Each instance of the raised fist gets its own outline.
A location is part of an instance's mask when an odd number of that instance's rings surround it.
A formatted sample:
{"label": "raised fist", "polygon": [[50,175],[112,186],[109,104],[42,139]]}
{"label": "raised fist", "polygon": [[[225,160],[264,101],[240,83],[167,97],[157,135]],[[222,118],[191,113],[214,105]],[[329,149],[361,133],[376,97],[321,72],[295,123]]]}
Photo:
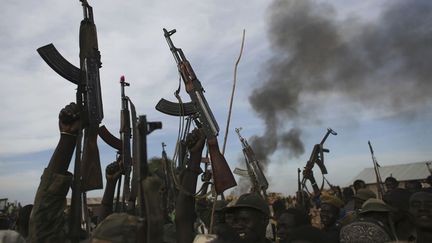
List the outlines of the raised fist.
{"label": "raised fist", "polygon": [[107,180],[117,180],[120,176],[122,171],[120,166],[118,162],[119,161],[115,161],[106,166],[106,172],[106,176],[105,174]]}
{"label": "raised fist", "polygon": [[204,147],[205,141],[205,137],[203,133],[200,129],[195,128],[192,132],[187,135],[186,140],[186,144],[191,154],[192,153],[201,153]]}
{"label": "raised fist", "polygon": [[62,134],[77,135],[81,127],[80,116],[80,111],[78,105],[72,102],[61,110],[59,114],[59,129]]}

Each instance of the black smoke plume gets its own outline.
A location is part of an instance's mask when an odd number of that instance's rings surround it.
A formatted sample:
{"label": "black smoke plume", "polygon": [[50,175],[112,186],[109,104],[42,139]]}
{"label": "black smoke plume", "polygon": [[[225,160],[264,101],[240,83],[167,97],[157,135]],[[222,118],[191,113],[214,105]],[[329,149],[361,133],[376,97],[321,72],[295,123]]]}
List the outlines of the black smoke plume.
{"label": "black smoke plume", "polygon": [[268,157],[278,149],[287,151],[289,155],[297,157],[304,153],[304,146],[301,140],[302,126],[308,122],[319,122],[319,111],[326,98],[335,95],[368,111],[375,112],[385,111],[396,115],[430,103],[432,68],[430,64],[432,56],[432,1],[428,0],[405,1],[401,0],[387,1],[378,17],[372,21],[354,16],[349,16],[343,19],[337,17],[336,9],[331,4],[309,0],[296,1],[291,0],[274,0],[268,10],[269,36],[273,55],[265,67],[261,72],[265,78],[261,86],[254,89],[248,100],[260,118],[264,120],[266,127],[264,135],[251,138],[251,144],[262,162],[268,162]]}

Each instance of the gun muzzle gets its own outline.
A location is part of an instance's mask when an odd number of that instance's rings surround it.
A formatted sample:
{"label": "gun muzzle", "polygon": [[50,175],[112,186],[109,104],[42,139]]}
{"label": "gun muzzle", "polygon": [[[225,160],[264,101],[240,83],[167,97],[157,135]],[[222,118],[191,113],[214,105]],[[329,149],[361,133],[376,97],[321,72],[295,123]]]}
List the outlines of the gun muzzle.
{"label": "gun muzzle", "polygon": [[168,31],[164,28],[163,29],[165,38],[166,37],[168,37],[174,34],[175,32],[176,34],[176,29],[175,29]]}

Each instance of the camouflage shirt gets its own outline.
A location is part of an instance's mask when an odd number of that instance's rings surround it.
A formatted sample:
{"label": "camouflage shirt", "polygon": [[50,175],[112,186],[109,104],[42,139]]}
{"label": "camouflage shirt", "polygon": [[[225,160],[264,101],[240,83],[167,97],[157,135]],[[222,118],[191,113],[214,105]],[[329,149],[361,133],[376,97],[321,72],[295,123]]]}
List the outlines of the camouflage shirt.
{"label": "camouflage shirt", "polygon": [[45,169],[41,177],[41,181],[36,194],[33,208],[31,213],[29,225],[29,236],[30,242],[66,242],[66,235],[64,226],[65,222],[64,212],[66,205],[66,196],[72,181],[72,174],[69,173],[65,174],[56,174],[47,169]]}

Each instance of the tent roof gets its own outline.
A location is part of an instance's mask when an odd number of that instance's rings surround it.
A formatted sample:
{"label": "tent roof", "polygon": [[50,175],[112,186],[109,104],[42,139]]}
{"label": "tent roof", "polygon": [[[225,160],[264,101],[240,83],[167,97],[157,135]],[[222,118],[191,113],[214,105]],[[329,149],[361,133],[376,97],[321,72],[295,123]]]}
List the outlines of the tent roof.
{"label": "tent roof", "polygon": [[[380,176],[383,181],[391,175],[399,181],[404,181],[425,179],[431,174],[429,171],[426,162],[421,162],[402,164],[383,166],[379,167]],[[360,179],[366,182],[366,184],[376,183],[376,177],[373,166],[370,168],[366,168],[362,170],[359,174],[352,179],[351,183],[358,179]]]}

